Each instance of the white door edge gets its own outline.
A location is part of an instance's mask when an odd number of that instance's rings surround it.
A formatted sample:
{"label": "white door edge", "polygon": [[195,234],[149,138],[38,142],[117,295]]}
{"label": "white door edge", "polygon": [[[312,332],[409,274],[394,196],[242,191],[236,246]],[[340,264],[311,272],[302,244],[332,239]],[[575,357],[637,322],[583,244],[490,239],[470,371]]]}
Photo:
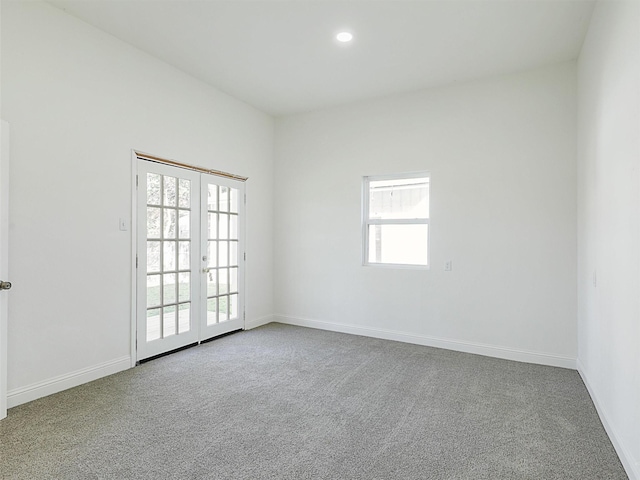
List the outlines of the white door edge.
{"label": "white door edge", "polygon": [[[1,120],[0,183],[0,280],[9,281],[8,262],[8,219],[9,211],[8,207],[9,195],[9,125],[6,121]],[[7,339],[8,331],[8,292],[0,292],[1,297],[0,300],[0,419],[7,417],[7,363],[8,359],[7,355],[8,343]]]}

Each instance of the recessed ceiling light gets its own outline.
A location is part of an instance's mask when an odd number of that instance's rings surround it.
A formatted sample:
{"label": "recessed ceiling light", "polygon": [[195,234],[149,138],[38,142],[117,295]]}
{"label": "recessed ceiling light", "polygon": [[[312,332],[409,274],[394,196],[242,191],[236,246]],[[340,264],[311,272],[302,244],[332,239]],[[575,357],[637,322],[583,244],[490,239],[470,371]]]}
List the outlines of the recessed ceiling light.
{"label": "recessed ceiling light", "polygon": [[340,42],[344,43],[349,42],[353,39],[353,35],[349,32],[344,31],[346,32],[341,32],[336,35],[336,39]]}

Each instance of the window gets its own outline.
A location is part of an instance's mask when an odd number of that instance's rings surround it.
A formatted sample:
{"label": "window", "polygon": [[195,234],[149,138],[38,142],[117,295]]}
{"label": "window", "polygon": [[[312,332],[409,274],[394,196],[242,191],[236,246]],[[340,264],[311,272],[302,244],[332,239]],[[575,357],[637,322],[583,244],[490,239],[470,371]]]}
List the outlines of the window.
{"label": "window", "polygon": [[429,212],[429,174],[425,172],[420,173],[364,177],[363,188],[363,265],[402,265],[428,267]]}

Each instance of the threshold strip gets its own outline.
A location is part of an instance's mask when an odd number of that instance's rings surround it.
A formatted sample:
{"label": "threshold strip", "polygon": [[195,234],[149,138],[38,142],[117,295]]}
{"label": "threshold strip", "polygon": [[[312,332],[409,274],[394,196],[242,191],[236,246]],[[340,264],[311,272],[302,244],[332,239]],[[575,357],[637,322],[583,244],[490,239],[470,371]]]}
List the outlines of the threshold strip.
{"label": "threshold strip", "polygon": [[212,337],[206,339],[199,342],[195,342],[169,351],[140,360],[136,362],[136,365],[140,365],[159,358],[163,357],[197,346],[201,344],[208,343],[215,340],[234,334],[238,332],[243,331],[243,329],[239,329],[228,332]]}

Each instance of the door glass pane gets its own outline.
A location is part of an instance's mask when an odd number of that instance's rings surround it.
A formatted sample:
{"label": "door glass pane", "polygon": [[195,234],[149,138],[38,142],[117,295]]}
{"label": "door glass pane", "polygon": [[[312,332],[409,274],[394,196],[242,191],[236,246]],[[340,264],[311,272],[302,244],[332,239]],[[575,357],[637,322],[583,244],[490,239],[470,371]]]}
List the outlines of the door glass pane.
{"label": "door glass pane", "polygon": [[165,176],[163,177],[164,183],[163,206],[176,206],[177,188],[176,181],[177,179],[173,177]]}
{"label": "door glass pane", "polygon": [[160,296],[160,285],[161,275],[147,275],[147,308],[153,307],[161,305]]}
{"label": "door glass pane", "polygon": [[234,266],[238,265],[238,244],[239,243],[231,241],[233,242],[229,242],[229,264],[230,266]]}
{"label": "door glass pane", "polygon": [[217,298],[211,298],[207,300],[207,325],[217,324]]}
{"label": "door glass pane", "polygon": [[227,214],[220,214],[219,217],[219,238],[222,239],[227,239],[228,237],[228,231],[229,215]]}
{"label": "door glass pane", "polygon": [[147,341],[158,340],[161,336],[161,309],[147,310],[147,317],[146,324],[147,328],[146,337]]}
{"label": "door glass pane", "polygon": [[190,300],[190,273],[179,273],[178,297],[178,302],[185,302]]}
{"label": "door glass pane", "polygon": [[218,277],[219,282],[218,286],[219,290],[219,294],[223,294],[228,292],[228,287],[229,283],[228,278],[228,270],[230,270],[226,268],[223,268],[219,269],[219,279]]}
{"label": "door glass pane", "polygon": [[224,267],[228,266],[228,242],[226,241],[220,241],[219,244],[219,263],[218,261],[219,266]]}
{"label": "door glass pane", "polygon": [[179,199],[178,206],[184,208],[190,208],[190,180],[184,179],[179,179],[179,188],[178,192]]}
{"label": "door glass pane", "polygon": [[218,310],[218,321],[221,322],[228,320],[228,296],[222,296],[218,298],[219,307]]}
{"label": "door glass pane", "polygon": [[217,239],[217,214],[213,213],[209,213],[208,216],[208,238],[211,239]]}
{"label": "door glass pane", "polygon": [[163,274],[163,304],[166,305],[172,304],[176,302],[176,274],[172,273],[168,274]]}
{"label": "door glass pane", "polygon": [[179,238],[182,239],[190,239],[190,211],[180,210],[179,213],[179,220],[178,224]]}
{"label": "door glass pane", "polygon": [[238,216],[236,215],[230,215],[230,219],[229,238],[232,239],[238,239]]}
{"label": "door glass pane", "polygon": [[218,273],[216,269],[212,269],[206,273],[207,283],[207,297],[218,296],[218,291],[217,293],[218,284],[217,277]]}
{"label": "door glass pane", "polygon": [[177,334],[176,333],[176,310],[175,306],[171,306],[163,308],[163,338]]}
{"label": "door glass pane", "polygon": [[219,210],[219,211],[224,212],[228,212],[229,210],[229,188],[225,186],[220,186]]}
{"label": "door glass pane", "polygon": [[238,207],[239,193],[238,189],[231,188],[230,195],[231,195],[230,206],[230,212],[235,213],[239,212],[238,211]]}
{"label": "door glass pane", "polygon": [[147,207],[147,238],[160,238],[161,234],[160,233],[161,230],[160,225],[161,209],[156,207]]}
{"label": "door glass pane", "polygon": [[208,184],[208,210],[216,211],[218,206],[217,197],[217,185]]}
{"label": "door glass pane", "polygon": [[151,273],[154,272],[160,272],[160,241],[147,241],[147,272]]}
{"label": "door glass pane", "polygon": [[152,205],[160,205],[161,176],[157,174],[149,173],[147,175],[147,204]]}
{"label": "door glass pane", "polygon": [[179,270],[190,270],[190,241],[179,241],[179,247],[178,266]]}
{"label": "door glass pane", "polygon": [[238,268],[230,268],[229,271],[229,292],[238,292]]}
{"label": "door glass pane", "polygon": [[171,271],[176,270],[176,241],[163,241],[163,271]]}
{"label": "door glass pane", "polygon": [[187,332],[191,329],[190,326],[191,319],[190,318],[190,303],[184,303],[179,305],[178,320],[178,332],[181,333]]}
{"label": "door glass pane", "polygon": [[176,210],[172,209],[165,208],[163,214],[164,212],[164,238],[176,238]]}
{"label": "door glass pane", "polygon": [[239,295],[235,294],[229,296],[229,317],[230,319],[234,319],[238,318],[238,296]]}
{"label": "door glass pane", "polygon": [[208,244],[208,249],[207,253],[208,259],[208,267],[216,267],[217,265],[217,242],[213,241],[209,241]]}

